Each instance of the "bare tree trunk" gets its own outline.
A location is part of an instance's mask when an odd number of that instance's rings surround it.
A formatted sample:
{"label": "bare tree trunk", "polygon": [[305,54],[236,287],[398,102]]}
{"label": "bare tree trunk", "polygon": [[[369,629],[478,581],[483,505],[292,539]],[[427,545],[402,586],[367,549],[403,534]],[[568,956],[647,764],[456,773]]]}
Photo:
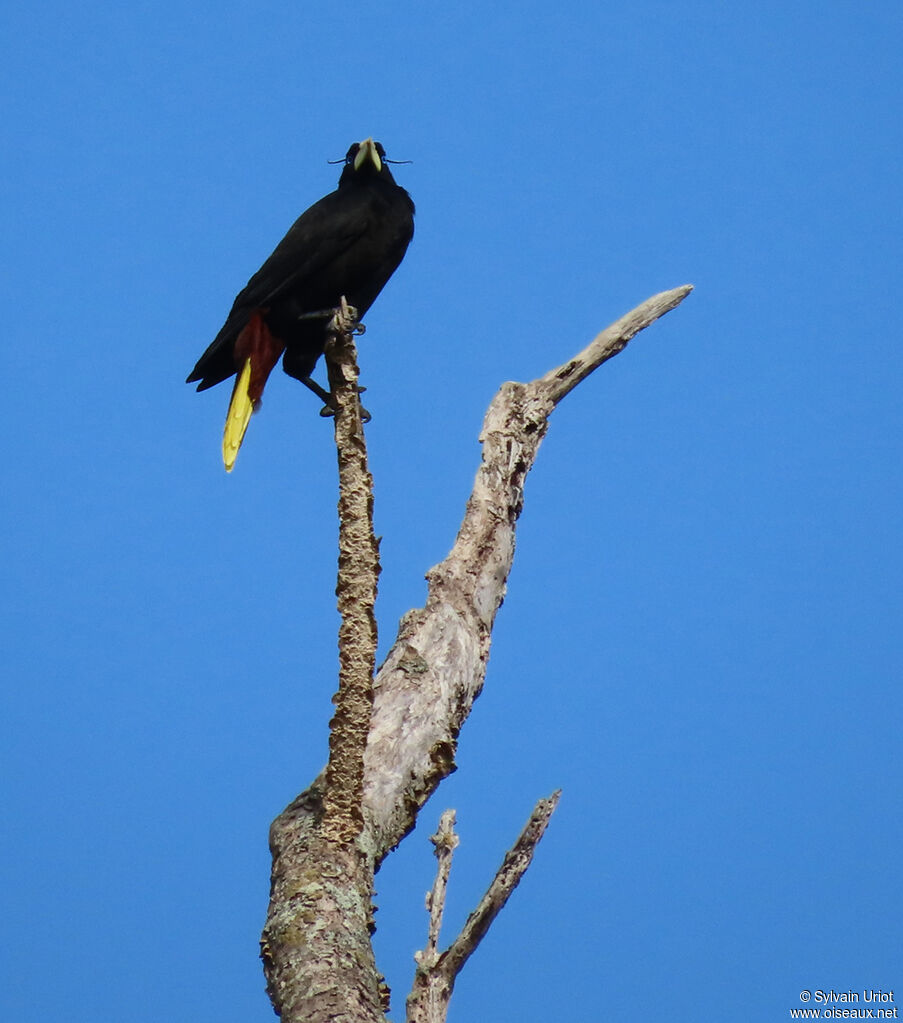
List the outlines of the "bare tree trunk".
{"label": "bare tree trunk", "polygon": [[[384,1020],[388,996],[375,964],[371,946],[373,874],[383,859],[413,827],[419,810],[454,766],[457,736],[483,684],[495,614],[501,604],[513,558],[516,522],[522,508],[524,484],[557,403],[601,364],[620,352],[637,333],[682,302],[693,288],[685,286],[652,297],[604,331],[585,350],[531,383],[505,383],[492,401],[481,430],[482,460],[455,544],[447,558],[429,572],[426,605],[403,616],[395,642],[370,689],[366,651],[368,630],[376,647],[372,610],[378,566],[343,584],[341,566],[372,565],[376,550],[371,528],[350,528],[347,517],[369,516],[373,497],[358,495],[356,512],[341,513],[351,547],[340,546],[340,610],[353,621],[354,651],[342,644],[342,673],[327,770],[274,821],[271,831],[273,866],[270,906],[261,944],[270,997],[285,1023]],[[467,926],[444,953],[437,953],[438,923],[434,920],[408,1005],[410,1021],[444,1021],[455,978],[523,873],[557,803],[557,795],[540,803]],[[358,488],[367,473],[362,433],[341,433],[342,410],[335,423],[340,458],[358,466],[345,485]],[[353,348],[350,355],[334,355],[344,369],[332,386],[345,389],[344,406],[359,418]]]}
{"label": "bare tree trunk", "polygon": [[335,714],[331,723],[329,756],[323,788],[318,784],[276,820],[271,831],[272,868],[270,909],[261,944],[269,993],[275,1009],[285,1023],[316,1020],[382,1021],[386,1005],[371,946],[374,864],[356,841],[364,826],[362,807],[365,751],[373,702],[373,678],[377,637],[374,608],[379,570],[378,547],[372,524],[373,497],[358,394],[353,315],[344,302],[333,320],[326,354],[335,412],[335,431],[339,468],[339,562],[337,594],[342,621],[339,636],[340,672]]}

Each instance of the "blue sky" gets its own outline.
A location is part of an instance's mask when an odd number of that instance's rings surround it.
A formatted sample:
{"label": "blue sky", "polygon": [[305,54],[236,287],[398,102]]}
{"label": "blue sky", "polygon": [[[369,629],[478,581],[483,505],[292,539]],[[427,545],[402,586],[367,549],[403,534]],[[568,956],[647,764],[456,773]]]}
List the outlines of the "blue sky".
{"label": "blue sky", "polygon": [[903,11],[896,3],[617,4],[170,4],[6,7],[2,129],[5,428],[2,763],[4,816],[0,1015],[7,1020],[242,1021],[271,1018],[256,954],[268,889],[267,824],[322,766],[335,677],[335,470],[330,427],[305,389],[276,373],[230,478],[218,452],[228,387],[197,395],[182,382],[244,284],[303,208],[335,186],[334,159],[367,134],[382,140],[418,206],[417,232],[404,264],[371,311],[361,349],[383,563],[379,608],[383,652],[402,612],[423,602],[423,573],[450,548],[477,463],[481,415],[500,382],[542,374],[650,294],[691,281],[695,294],[573,393],[556,413],[529,483],[508,597],[499,617],[486,688],[460,741],[458,769],[424,811],[421,825],[379,873],[377,952],[401,1019],[434,866],[428,838],[445,806],[457,807],[461,842],[451,880],[448,931],[461,925],[538,798],[561,786],[565,794],[528,876],[459,980],[450,1019],[785,1019],[804,989],[901,989],[901,590],[901,204]]}

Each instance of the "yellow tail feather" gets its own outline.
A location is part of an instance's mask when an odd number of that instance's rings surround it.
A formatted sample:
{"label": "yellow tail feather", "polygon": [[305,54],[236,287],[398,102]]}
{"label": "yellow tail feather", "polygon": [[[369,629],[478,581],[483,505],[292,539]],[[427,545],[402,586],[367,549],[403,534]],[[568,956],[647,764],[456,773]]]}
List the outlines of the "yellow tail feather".
{"label": "yellow tail feather", "polygon": [[251,361],[248,357],[235,384],[224,428],[222,452],[226,471],[231,473],[253,410],[253,404],[247,392],[251,374]]}

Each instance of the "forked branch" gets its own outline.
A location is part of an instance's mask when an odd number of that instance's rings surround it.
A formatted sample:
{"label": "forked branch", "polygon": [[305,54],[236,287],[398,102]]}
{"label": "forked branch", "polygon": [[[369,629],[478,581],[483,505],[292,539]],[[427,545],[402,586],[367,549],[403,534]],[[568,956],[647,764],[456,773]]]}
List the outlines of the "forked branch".
{"label": "forked branch", "polygon": [[[458,734],[483,684],[494,618],[503,598],[514,551],[516,523],[522,507],[524,484],[557,403],[602,363],[620,351],[640,331],[680,303],[693,288],[685,286],[652,297],[604,331],[582,352],[531,383],[505,383],[492,401],[481,429],[482,459],[459,532],[449,555],[429,572],[427,604],[403,616],[396,640],[373,683],[371,716],[369,688],[376,623],[366,593],[374,594],[379,563],[371,524],[372,501],[359,416],[341,440],[337,422],[340,470],[346,457],[357,466],[350,478],[355,510],[340,506],[340,517],[356,537],[350,553],[342,548],[339,565],[349,572],[338,584],[340,607],[347,595],[350,631],[342,637],[342,670],[359,681],[339,692],[327,770],[274,821],[270,837],[273,861],[270,907],[261,945],[270,996],[284,1023],[383,1020],[387,1003],[370,944],[373,874],[385,856],[413,828],[420,808],[454,767]],[[511,891],[510,879],[524,872],[508,860],[460,935],[435,965],[449,994],[457,974]],[[347,393],[357,408],[356,367]],[[523,838],[531,855],[545,822],[534,838]],[[547,815],[554,809],[554,797],[547,802]]]}
{"label": "forked branch", "polygon": [[486,933],[530,865],[536,848],[560,799],[560,789],[546,799],[540,799],[514,845],[507,853],[491,884],[476,908],[470,915],[460,933],[444,953],[437,955],[438,923],[441,919],[451,862],[451,854],[458,841],[453,829],[455,811],[446,811],[442,816],[438,833],[432,837],[439,863],[436,881],[427,901],[430,912],[430,928],[427,948],[415,956],[418,966],[412,991],[407,1000],[407,1023],[444,1023],[457,976]]}

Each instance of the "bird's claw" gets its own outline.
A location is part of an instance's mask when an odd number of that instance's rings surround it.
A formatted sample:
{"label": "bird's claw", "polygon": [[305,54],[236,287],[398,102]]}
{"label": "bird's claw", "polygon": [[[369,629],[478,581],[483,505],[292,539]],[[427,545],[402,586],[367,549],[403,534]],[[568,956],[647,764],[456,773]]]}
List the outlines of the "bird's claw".
{"label": "bird's claw", "polygon": [[[327,403],[320,411],[319,415],[324,418],[330,418],[335,416],[336,410],[332,404]],[[362,405],[360,405],[360,413],[362,423],[367,423],[371,421],[372,417],[368,410]],[[361,386],[358,390],[359,395],[367,388]]]}

